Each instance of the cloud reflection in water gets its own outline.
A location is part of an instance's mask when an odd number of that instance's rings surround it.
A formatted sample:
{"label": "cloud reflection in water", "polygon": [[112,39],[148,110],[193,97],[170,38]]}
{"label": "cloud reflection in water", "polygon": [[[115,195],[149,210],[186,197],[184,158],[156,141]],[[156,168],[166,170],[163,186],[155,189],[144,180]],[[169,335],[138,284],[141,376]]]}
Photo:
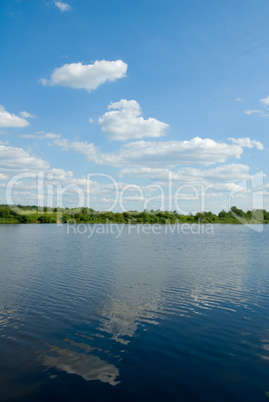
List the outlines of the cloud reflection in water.
{"label": "cloud reflection in water", "polygon": [[97,349],[85,344],[66,339],[65,341],[70,343],[75,348],[81,350],[78,352],[70,348],[61,348],[55,345],[49,345],[49,352],[43,355],[43,364],[50,368],[55,368],[61,371],[64,371],[69,374],[75,374],[88,381],[98,380],[104,383],[107,383],[114,386],[121,382],[116,380],[119,375],[119,370],[113,365],[90,353]]}

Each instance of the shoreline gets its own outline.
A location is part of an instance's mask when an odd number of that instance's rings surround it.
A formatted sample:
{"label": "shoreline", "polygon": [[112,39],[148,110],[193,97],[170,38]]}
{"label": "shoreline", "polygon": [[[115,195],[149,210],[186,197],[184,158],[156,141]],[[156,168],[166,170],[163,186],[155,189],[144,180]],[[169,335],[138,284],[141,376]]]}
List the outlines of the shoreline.
{"label": "shoreline", "polygon": [[228,211],[223,210],[217,214],[208,211],[200,212],[168,211],[154,210],[114,212],[110,211],[97,211],[90,208],[83,207],[70,209],[66,208],[39,207],[34,205],[30,206],[1,204],[0,207],[0,224],[36,224],[40,223],[61,224],[147,224],[151,225],[158,224],[162,225],[169,224],[182,224],[186,223],[191,224],[245,224],[250,225],[265,224],[269,224],[269,212],[263,209],[249,210],[246,212],[234,206]]}

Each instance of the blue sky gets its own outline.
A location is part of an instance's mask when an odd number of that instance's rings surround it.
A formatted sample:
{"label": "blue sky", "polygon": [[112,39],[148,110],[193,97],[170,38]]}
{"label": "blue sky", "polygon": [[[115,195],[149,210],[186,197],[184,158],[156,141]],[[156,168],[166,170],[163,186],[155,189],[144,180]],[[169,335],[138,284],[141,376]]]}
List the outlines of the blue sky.
{"label": "blue sky", "polygon": [[[268,156],[269,90],[269,0],[213,1],[187,0],[114,0],[71,0],[63,1],[41,0],[2,0],[0,6],[0,106],[0,202],[62,206],[78,206],[87,205],[99,210],[146,209],[174,209],[186,213],[205,209],[217,212],[235,205],[246,210],[263,206],[269,210]],[[263,197],[256,197],[258,191],[263,191]]]}

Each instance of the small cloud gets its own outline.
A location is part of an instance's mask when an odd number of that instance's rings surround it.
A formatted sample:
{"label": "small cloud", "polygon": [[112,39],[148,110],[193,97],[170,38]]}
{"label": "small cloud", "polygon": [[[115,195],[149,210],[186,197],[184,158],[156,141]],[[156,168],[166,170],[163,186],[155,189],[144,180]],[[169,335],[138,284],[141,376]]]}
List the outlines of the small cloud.
{"label": "small cloud", "polygon": [[266,97],[261,99],[260,98],[260,102],[264,109],[262,110],[258,109],[250,110],[245,111],[245,114],[249,115],[256,114],[260,115],[260,117],[269,117],[269,109],[268,111],[269,103],[269,96]]}
{"label": "small cloud", "polygon": [[65,11],[69,11],[71,8],[71,6],[66,3],[64,3],[60,1],[54,1],[55,6],[60,9],[60,10],[64,12]]}
{"label": "small cloud", "polygon": [[46,139],[56,139],[61,137],[61,134],[47,133],[44,135],[45,140]]}
{"label": "small cloud", "polygon": [[237,96],[236,101],[241,102],[243,101],[243,99],[239,97],[238,98]]}
{"label": "small cloud", "polygon": [[269,114],[261,110],[249,110],[245,111],[245,114],[249,115],[256,114],[260,115],[260,117],[269,117]]}
{"label": "small cloud", "polygon": [[264,148],[263,144],[261,142],[254,140],[249,139],[251,138],[245,137],[243,138],[229,138],[227,139],[231,141],[235,144],[237,144],[241,146],[242,147],[252,148],[256,147],[259,150],[263,150]]}
{"label": "small cloud", "polygon": [[249,115],[256,114],[262,114],[264,113],[260,110],[247,110],[246,109],[245,114]]}
{"label": "small cloud", "polygon": [[61,134],[47,133],[45,135],[45,133],[41,131],[42,132],[36,132],[33,134],[29,134],[21,135],[22,138],[29,139],[35,139],[39,140],[50,139],[54,139],[52,140],[59,139],[61,136]]}
{"label": "small cloud", "polygon": [[29,125],[29,122],[23,118],[20,117],[15,115],[16,114],[10,114],[10,113],[6,111],[4,107],[0,105],[0,127],[24,127]]}
{"label": "small cloud", "polygon": [[89,119],[89,123],[92,124],[94,123],[94,119],[90,118]]}
{"label": "small cloud", "polygon": [[269,106],[269,96],[265,97],[267,98],[260,99],[260,101],[263,105],[264,106],[266,107]]}
{"label": "small cloud", "polygon": [[104,60],[98,61],[97,59],[93,64],[85,65],[81,63],[76,63],[66,64],[63,66],[54,70],[49,80],[42,78],[39,81],[45,86],[58,86],[56,85],[77,89],[84,89],[90,92],[98,88],[102,84],[108,81],[114,82],[115,81],[126,76],[127,64],[121,60],[111,61]]}
{"label": "small cloud", "polygon": [[30,114],[31,113],[29,113],[25,111],[21,112],[20,111],[20,116],[24,118],[35,118],[35,116]]}
{"label": "small cloud", "polygon": [[20,136],[22,137],[21,138],[29,139],[36,138],[37,138],[37,136],[33,134],[25,134]]}

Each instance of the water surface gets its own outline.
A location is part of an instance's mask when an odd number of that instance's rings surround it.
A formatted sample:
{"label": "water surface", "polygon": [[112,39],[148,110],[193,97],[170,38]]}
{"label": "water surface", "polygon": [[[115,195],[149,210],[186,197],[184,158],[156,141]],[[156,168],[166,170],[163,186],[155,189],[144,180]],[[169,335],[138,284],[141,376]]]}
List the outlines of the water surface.
{"label": "water surface", "polygon": [[162,226],[155,235],[150,229],[143,231],[141,224],[131,229],[126,225],[121,226],[121,235],[117,235],[116,225],[107,225],[105,234],[100,226],[78,230],[52,225],[0,225],[0,401],[146,401],[150,400],[189,401],[266,401],[265,391],[269,391],[269,226],[259,232],[240,225],[213,225],[213,231],[201,233],[181,230],[181,226]]}

